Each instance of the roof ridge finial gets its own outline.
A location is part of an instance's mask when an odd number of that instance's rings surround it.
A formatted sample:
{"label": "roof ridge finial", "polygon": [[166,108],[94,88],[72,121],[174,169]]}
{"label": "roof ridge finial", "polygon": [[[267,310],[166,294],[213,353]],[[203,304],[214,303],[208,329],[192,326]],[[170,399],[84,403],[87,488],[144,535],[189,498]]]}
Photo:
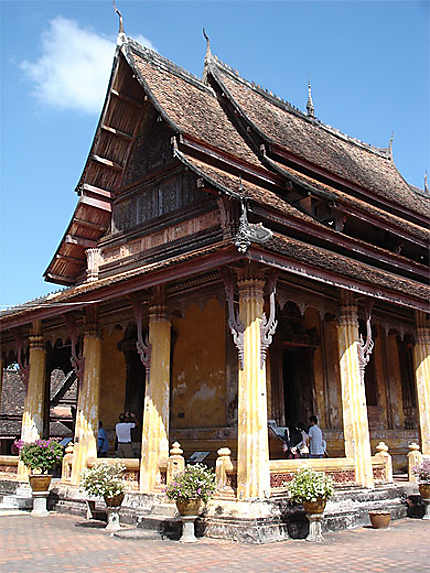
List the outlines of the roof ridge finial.
{"label": "roof ridge finial", "polygon": [[427,170],[425,170],[424,179],[424,190],[427,194],[428,193],[430,192],[429,190],[428,179],[428,175]]}
{"label": "roof ridge finial", "polygon": [[308,84],[308,98],[306,107],[308,116],[312,118],[316,117],[315,116],[315,113],[314,106],[312,98],[312,91],[311,82],[309,79]]}
{"label": "roof ridge finial", "polygon": [[212,56],[210,44],[210,40],[208,36],[204,27],[203,28],[203,35],[206,41],[206,50],[205,61],[209,59]]}
{"label": "roof ridge finial", "polygon": [[119,28],[117,38],[117,45],[120,45],[126,41],[126,35],[124,29],[123,18],[122,14],[117,7],[116,2],[116,0],[113,0],[113,8],[114,12],[118,15],[119,19]]}
{"label": "roof ridge finial", "polygon": [[210,44],[210,40],[208,36],[204,27],[203,28],[203,35],[206,41],[206,52],[204,62],[203,78],[202,78],[204,83],[207,84],[208,67],[212,59],[212,54]]}
{"label": "roof ridge finial", "polygon": [[393,159],[393,147],[394,135],[394,131],[392,131],[389,141],[389,148],[388,146],[389,155],[390,159]]}

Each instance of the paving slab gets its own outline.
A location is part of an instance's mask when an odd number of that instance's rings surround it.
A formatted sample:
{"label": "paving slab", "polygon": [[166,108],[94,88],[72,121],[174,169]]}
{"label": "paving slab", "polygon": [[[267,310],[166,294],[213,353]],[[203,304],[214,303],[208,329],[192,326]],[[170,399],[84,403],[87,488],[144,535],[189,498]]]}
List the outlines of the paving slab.
{"label": "paving slab", "polygon": [[193,544],[183,544],[169,540],[125,538],[117,538],[105,532],[103,522],[88,522],[80,517],[51,513],[47,518],[34,518],[27,516],[3,516],[0,520],[0,573],[56,573],[60,572],[117,573],[145,572],[150,573],[219,573],[241,572],[276,573],[298,572],[321,573],[405,572],[418,573],[430,572],[430,522],[417,519],[404,519],[395,521],[388,530],[374,530],[368,527],[325,534],[325,541],[320,544],[309,543],[305,540],[293,540],[261,545],[236,544],[228,541],[203,538]]}

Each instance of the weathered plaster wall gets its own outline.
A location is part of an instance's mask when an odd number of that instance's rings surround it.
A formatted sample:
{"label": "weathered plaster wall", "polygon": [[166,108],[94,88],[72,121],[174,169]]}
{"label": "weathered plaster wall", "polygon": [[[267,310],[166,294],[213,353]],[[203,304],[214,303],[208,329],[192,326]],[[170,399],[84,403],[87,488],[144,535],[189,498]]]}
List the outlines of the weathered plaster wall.
{"label": "weathered plaster wall", "polygon": [[218,300],[211,298],[202,309],[198,304],[192,304],[186,308],[183,318],[174,318],[173,323],[175,335],[172,369],[171,422],[172,428],[191,428],[220,426],[226,424],[225,344],[225,315],[224,306],[220,304]]}
{"label": "weathered plaster wall", "polygon": [[100,407],[99,418],[103,423],[106,430],[113,429],[123,408],[125,396],[126,368],[124,354],[118,348],[118,343],[123,337],[123,330],[114,330],[111,332],[105,329],[102,334],[102,368],[100,398]]}

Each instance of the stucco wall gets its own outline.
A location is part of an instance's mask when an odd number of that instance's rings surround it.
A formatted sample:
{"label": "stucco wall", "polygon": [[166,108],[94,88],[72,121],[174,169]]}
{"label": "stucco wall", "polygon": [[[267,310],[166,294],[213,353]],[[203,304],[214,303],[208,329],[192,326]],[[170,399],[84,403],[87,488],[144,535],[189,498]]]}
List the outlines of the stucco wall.
{"label": "stucco wall", "polygon": [[112,429],[118,420],[118,416],[123,410],[125,394],[126,367],[124,355],[118,348],[118,342],[123,338],[123,334],[122,330],[114,330],[111,332],[105,329],[102,334],[103,338],[102,343],[102,368],[100,398],[100,412],[99,417],[103,422],[105,429]]}
{"label": "stucco wall", "polygon": [[198,304],[192,304],[186,308],[183,318],[174,318],[173,323],[175,335],[172,370],[171,421],[172,428],[192,428],[222,426],[226,424],[225,342],[225,314],[224,307],[217,299],[213,298],[208,300],[203,309]]}

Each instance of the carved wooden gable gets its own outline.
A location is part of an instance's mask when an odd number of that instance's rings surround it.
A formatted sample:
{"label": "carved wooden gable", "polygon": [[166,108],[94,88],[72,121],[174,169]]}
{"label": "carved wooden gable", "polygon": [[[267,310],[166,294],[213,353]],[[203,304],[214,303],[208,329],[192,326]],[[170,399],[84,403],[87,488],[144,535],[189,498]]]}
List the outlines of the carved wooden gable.
{"label": "carved wooden gable", "polygon": [[145,223],[205,199],[203,193],[196,188],[195,177],[189,172],[181,172],[160,180],[156,183],[143,183],[135,187],[132,195],[120,200],[113,206],[112,221],[112,233],[126,232]]}
{"label": "carved wooden gable", "polygon": [[123,181],[123,186],[128,186],[141,179],[149,173],[162,170],[167,164],[173,160],[173,156],[171,146],[171,138],[173,134],[171,130],[164,122],[159,119],[160,117],[152,107],[147,107],[146,111],[127,166]]}

